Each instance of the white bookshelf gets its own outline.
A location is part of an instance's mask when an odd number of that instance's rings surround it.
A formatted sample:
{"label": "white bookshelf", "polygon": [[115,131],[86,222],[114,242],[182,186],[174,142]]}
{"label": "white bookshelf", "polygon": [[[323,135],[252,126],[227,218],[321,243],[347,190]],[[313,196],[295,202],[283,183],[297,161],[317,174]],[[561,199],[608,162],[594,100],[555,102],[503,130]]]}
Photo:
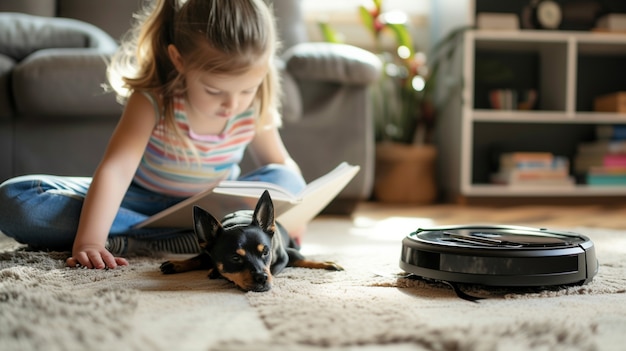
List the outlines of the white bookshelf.
{"label": "white bookshelf", "polygon": [[[440,91],[448,89],[445,106],[438,117],[438,146],[440,154],[440,169],[443,189],[447,198],[468,197],[505,197],[536,196],[557,197],[580,196],[626,196],[626,187],[602,187],[579,184],[572,187],[517,187],[489,184],[489,174],[495,171],[493,160],[498,151],[547,151],[566,156],[572,161],[578,143],[593,140],[595,125],[626,123],[626,115],[614,113],[597,113],[593,111],[593,97],[615,91],[626,91],[626,35],[585,32],[547,31],[532,30],[504,31],[470,30],[460,36],[454,56],[441,70],[447,74],[441,79]],[[528,111],[491,109],[487,101],[485,84],[477,74],[481,65],[494,61],[493,57],[500,57],[500,63],[513,73],[512,82],[518,79],[520,84],[531,84],[538,92],[539,100],[535,109]]]}

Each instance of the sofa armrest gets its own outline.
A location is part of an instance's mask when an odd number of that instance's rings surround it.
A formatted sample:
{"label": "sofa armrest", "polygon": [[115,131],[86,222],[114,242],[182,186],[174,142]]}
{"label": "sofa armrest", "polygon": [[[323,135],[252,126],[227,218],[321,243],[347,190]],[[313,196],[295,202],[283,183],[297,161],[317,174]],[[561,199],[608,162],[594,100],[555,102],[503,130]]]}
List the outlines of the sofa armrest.
{"label": "sofa armrest", "polygon": [[0,53],[10,57],[19,62],[38,50],[54,48],[90,48],[99,50],[105,53],[113,53],[117,47],[115,40],[102,30],[90,24],[76,20],[64,18],[41,17],[17,13],[0,13]]}
{"label": "sofa armrest", "polygon": [[115,40],[102,30],[90,24],[78,20],[52,17],[42,17],[16,13],[0,13],[0,54],[16,62],[11,75],[10,90],[16,113],[22,118],[44,118],[48,116],[58,116],[69,117],[85,115],[92,116],[100,116],[116,113],[120,110],[113,94],[105,94],[102,86],[106,81],[106,60],[118,49]]}
{"label": "sofa armrest", "polygon": [[286,63],[287,70],[295,79],[302,80],[321,81],[339,83],[350,85],[366,85],[376,81],[379,77],[382,65],[380,59],[370,52],[350,45],[318,42],[311,42],[298,44],[288,49],[282,56]]}

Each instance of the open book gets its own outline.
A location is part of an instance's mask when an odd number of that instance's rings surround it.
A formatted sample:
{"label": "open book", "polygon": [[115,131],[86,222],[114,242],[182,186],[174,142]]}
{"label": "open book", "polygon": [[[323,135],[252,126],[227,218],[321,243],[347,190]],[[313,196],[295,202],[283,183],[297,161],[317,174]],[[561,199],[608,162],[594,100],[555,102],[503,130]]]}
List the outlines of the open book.
{"label": "open book", "polygon": [[288,231],[300,228],[305,225],[323,210],[356,175],[360,167],[343,162],[330,172],[309,183],[305,189],[299,194],[292,194],[286,190],[272,183],[253,181],[222,181],[214,188],[208,189],[150,217],[135,226],[136,228],[153,227],[193,228],[193,206],[197,205],[210,213],[218,219],[237,210],[253,209],[264,190],[268,190],[273,201],[276,218]]}

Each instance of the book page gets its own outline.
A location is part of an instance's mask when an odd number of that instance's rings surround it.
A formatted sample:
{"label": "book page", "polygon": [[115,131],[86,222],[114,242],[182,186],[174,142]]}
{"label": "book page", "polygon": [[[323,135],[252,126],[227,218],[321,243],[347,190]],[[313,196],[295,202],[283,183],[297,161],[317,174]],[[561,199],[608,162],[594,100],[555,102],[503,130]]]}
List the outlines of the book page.
{"label": "book page", "polygon": [[288,231],[299,230],[316,216],[338,195],[360,170],[360,166],[353,166],[346,163],[342,163],[332,171],[325,175],[310,183],[308,187],[301,193],[301,200],[299,204],[289,209],[284,213],[278,214],[277,219]]}
{"label": "book page", "polygon": [[342,181],[338,182],[338,184],[333,185],[333,187],[340,186],[338,185],[343,184],[339,190],[342,190],[354,176],[359,171],[360,167],[350,165],[345,162],[343,162],[335,168],[326,174],[309,183],[305,189],[298,195],[300,199],[304,198],[318,191],[323,188],[329,187],[331,182],[334,178],[338,178],[346,176],[350,178],[345,183]]}
{"label": "book page", "polygon": [[305,189],[298,195],[291,194],[281,187],[271,183],[252,181],[223,181],[215,188],[206,190],[152,216],[135,226],[136,228],[155,227],[193,228],[193,205],[198,206],[206,210],[218,219],[237,210],[254,209],[262,193],[267,189],[272,199],[277,220],[289,230],[295,230],[305,225],[323,210],[353,178],[359,170],[360,166],[353,166],[344,162],[328,173],[309,183]]}
{"label": "book page", "polygon": [[273,200],[295,203],[299,201],[299,196],[292,194],[287,190],[275,184],[266,182],[256,181],[222,181],[212,192],[226,195],[252,197],[258,199],[266,189],[268,190]]}

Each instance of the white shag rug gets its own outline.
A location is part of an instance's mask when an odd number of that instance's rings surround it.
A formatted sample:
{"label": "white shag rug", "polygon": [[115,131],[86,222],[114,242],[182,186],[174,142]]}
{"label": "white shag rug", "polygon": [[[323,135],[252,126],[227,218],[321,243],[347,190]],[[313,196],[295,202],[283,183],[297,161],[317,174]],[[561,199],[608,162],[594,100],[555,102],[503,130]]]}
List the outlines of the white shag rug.
{"label": "white shag rug", "polygon": [[598,275],[588,285],[545,290],[499,289],[465,286],[465,292],[486,298],[475,303],[459,299],[449,287],[400,278],[398,264],[402,236],[415,228],[412,222],[356,224],[347,219],[321,217],[310,225],[303,250],[310,258],[336,261],[346,269],[342,273],[290,268],[275,278],[273,290],[263,293],[242,293],[225,280],[208,280],[205,272],[193,272],[177,275],[161,275],[157,267],[164,258],[133,258],[129,267],[101,271],[64,268],[65,253],[28,252],[6,237],[0,239],[0,349],[7,350],[258,350],[512,350],[621,350],[626,343],[626,234],[621,231],[578,228],[572,230],[589,236],[595,244],[600,266]]}

